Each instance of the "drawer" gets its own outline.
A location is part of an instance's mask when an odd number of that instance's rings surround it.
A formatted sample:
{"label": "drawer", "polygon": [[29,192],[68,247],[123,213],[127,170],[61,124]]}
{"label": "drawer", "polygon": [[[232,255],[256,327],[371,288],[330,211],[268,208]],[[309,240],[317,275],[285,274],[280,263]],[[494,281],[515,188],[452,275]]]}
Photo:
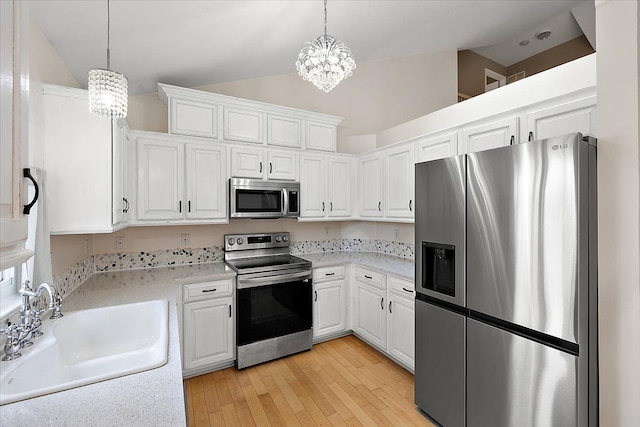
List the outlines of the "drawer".
{"label": "drawer", "polygon": [[232,295],[234,286],[233,279],[227,279],[223,280],[213,281],[195,283],[183,285],[183,301],[188,302],[215,298]]}
{"label": "drawer", "polygon": [[405,297],[409,299],[415,299],[415,291],[414,282],[413,282],[393,276],[388,276],[388,287],[391,292],[400,296]]}
{"label": "drawer", "polygon": [[339,280],[344,278],[344,266],[334,266],[330,267],[317,268],[313,270],[313,282],[318,283],[330,281],[335,280]]}
{"label": "drawer", "polygon": [[386,275],[375,271],[360,267],[356,267],[355,272],[355,278],[359,281],[381,289],[386,289]]}

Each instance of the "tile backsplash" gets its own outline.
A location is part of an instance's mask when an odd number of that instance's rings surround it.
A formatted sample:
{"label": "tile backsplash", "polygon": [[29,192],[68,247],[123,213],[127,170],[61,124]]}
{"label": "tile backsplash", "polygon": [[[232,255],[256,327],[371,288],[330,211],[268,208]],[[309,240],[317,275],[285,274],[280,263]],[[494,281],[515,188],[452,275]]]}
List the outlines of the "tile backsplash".
{"label": "tile backsplash", "polygon": [[[75,289],[94,272],[99,272],[179,265],[196,264],[223,261],[224,253],[222,246],[212,246],[203,248],[184,248],[164,250],[123,253],[101,254],[86,258],[55,277],[54,282],[58,290],[63,297]],[[309,253],[344,251],[373,252],[391,255],[413,260],[415,253],[414,245],[399,242],[367,239],[333,239],[335,240],[297,241],[291,243],[291,253],[298,255]]]}

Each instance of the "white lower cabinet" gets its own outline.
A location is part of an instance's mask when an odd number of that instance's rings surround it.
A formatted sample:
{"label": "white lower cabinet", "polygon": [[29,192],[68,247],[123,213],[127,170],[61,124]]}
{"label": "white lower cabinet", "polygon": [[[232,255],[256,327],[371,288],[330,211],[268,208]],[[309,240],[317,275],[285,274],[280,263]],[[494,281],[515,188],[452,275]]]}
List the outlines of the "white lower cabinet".
{"label": "white lower cabinet", "polygon": [[188,376],[201,373],[231,364],[235,358],[234,329],[234,316],[233,291],[235,287],[232,279],[183,285],[182,290],[183,303],[182,308],[182,331],[183,375]]}
{"label": "white lower cabinet", "polygon": [[385,302],[386,298],[386,275],[356,266],[355,271],[355,294],[354,321],[353,330],[364,339],[385,350],[387,339],[387,331]]}
{"label": "white lower cabinet", "polygon": [[415,364],[415,314],[414,283],[391,276],[388,276],[388,321],[387,325],[388,335],[387,349],[392,356],[407,365],[413,369]]}
{"label": "white lower cabinet", "polygon": [[346,284],[344,270],[345,266],[337,266],[314,269],[313,276],[314,285],[313,286],[313,339],[316,341],[321,339],[339,334],[347,330],[347,309]]}

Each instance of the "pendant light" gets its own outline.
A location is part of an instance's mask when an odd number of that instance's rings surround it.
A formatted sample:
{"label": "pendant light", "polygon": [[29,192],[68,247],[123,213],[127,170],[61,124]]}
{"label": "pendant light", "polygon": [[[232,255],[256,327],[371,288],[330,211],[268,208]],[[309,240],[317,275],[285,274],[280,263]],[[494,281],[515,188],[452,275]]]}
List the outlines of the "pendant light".
{"label": "pendant light", "polygon": [[296,66],[298,73],[303,79],[312,83],[318,88],[328,93],[343,80],[351,76],[353,71],[356,67],[351,51],[344,43],[327,34],[327,0],[324,0],[324,34],[312,41],[305,43],[300,53],[296,62]]}
{"label": "pendant light", "polygon": [[128,98],[128,80],[123,74],[110,70],[110,5],[109,0],[107,0],[107,58],[106,69],[95,68],[88,71],[88,77],[89,107],[91,113],[100,117],[115,118],[123,118],[127,116]]}

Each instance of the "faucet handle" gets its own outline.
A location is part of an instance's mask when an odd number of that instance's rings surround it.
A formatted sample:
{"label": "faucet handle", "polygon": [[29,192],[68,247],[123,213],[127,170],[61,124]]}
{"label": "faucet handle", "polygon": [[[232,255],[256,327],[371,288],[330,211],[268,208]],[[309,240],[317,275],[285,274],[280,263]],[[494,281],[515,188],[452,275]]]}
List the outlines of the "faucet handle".
{"label": "faucet handle", "polygon": [[5,356],[0,360],[4,361],[13,360],[21,356],[21,352],[20,354],[19,351],[21,347],[20,338],[20,334],[22,331],[23,327],[18,325],[12,324],[7,319],[7,327],[0,329],[0,333],[3,333],[7,335],[7,339],[5,343],[4,348]]}
{"label": "faucet handle", "polygon": [[54,305],[52,313],[50,317],[50,319],[57,319],[63,317],[63,313],[61,311],[62,299],[60,295],[56,292],[54,297],[53,300],[53,305]]}

